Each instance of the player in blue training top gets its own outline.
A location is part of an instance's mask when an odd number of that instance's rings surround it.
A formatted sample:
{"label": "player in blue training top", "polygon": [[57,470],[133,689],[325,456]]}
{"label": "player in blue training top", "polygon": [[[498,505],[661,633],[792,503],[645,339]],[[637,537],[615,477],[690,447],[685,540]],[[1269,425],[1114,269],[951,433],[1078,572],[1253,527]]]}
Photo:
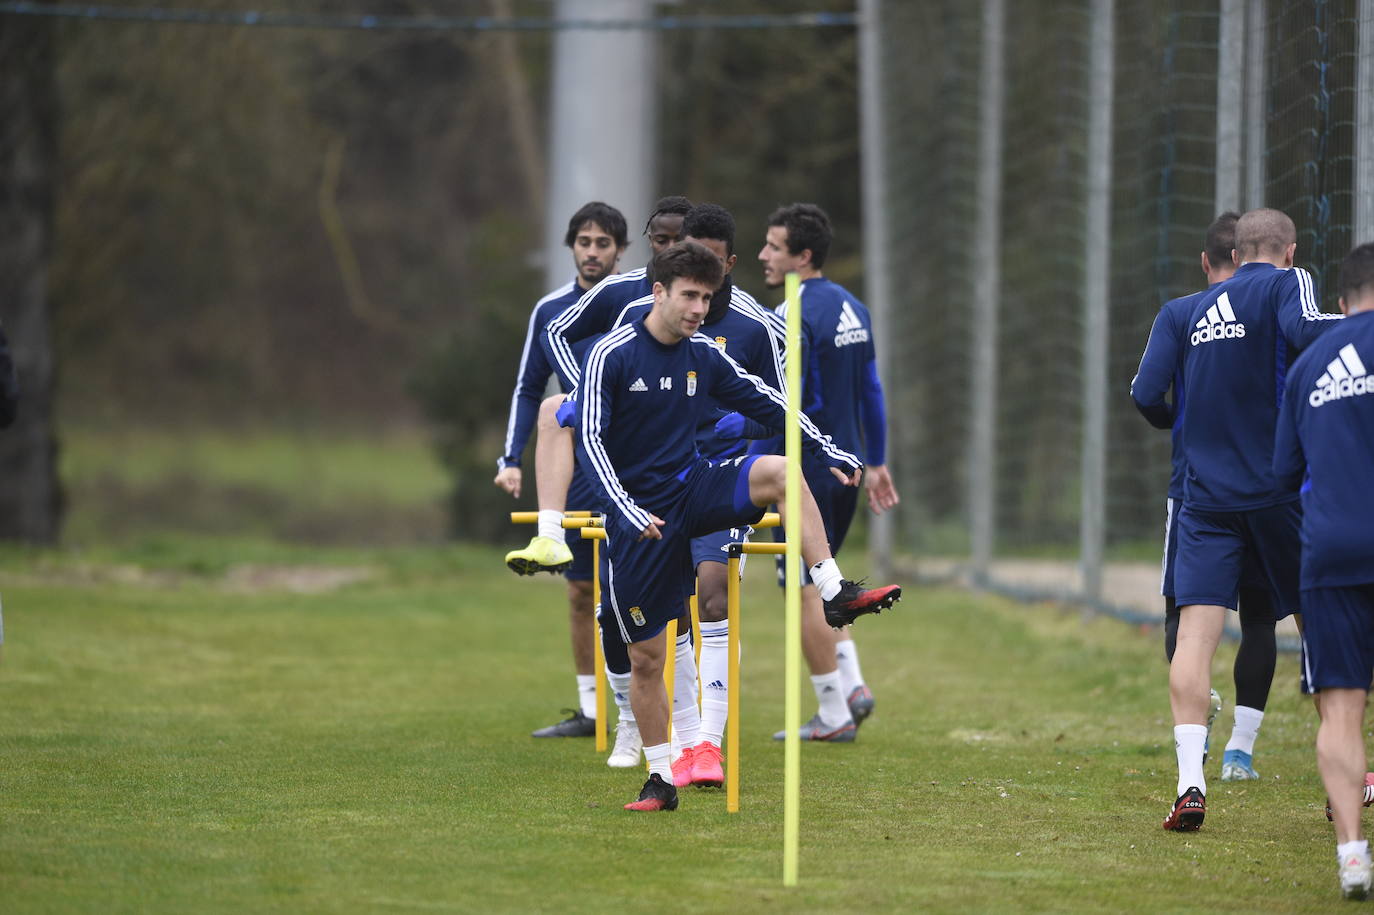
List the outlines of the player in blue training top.
{"label": "player in blue training top", "polygon": [[[865,484],[870,508],[876,515],[893,507],[900,501],[885,461],[886,422],[882,389],[879,380],[869,310],[849,291],[822,275],[834,233],[825,210],[813,204],[796,203],[776,209],[769,217],[764,246],[758,255],[769,288],[781,287],[789,271],[801,275],[802,329],[802,408],[839,446],[865,457]],[[805,647],[819,709],[805,727],[805,736],[813,740],[850,741],[874,707],[873,694],[864,682],[855,643],[847,630],[836,632],[812,629]],[[840,486],[816,460],[803,455],[803,474],[815,496],[833,552],[839,553],[856,510],[858,489]],[[803,605],[817,606],[821,598],[809,584],[802,591]],[[778,310],[785,317],[786,304]]]}
{"label": "player in blue training top", "polygon": [[[545,570],[555,570],[572,560],[561,525],[575,466],[571,431],[561,426],[559,409],[565,419],[572,408],[563,404],[574,393],[580,375],[579,358],[573,347],[608,331],[626,305],[652,291],[645,267],[604,278],[548,323],[541,343],[565,393],[546,398],[540,406],[535,457],[536,486],[539,514],[536,535],[525,548],[507,553],[506,564],[518,574],[533,574]],[[644,229],[654,254],[678,240],[682,221],[691,204],[685,197],[666,197],[659,200]]]}
{"label": "player in blue training top", "polygon": [[[692,584],[690,538],[756,522],[768,504],[784,501],[785,460],[775,455],[754,455],[709,462],[697,453],[696,434],[715,402],[723,403],[766,425],[783,426],[784,396],[747,373],[699,330],[713,294],[724,278],[719,258],[701,245],[688,240],[657,254],[652,261],[654,305],[646,318],[608,333],[589,350],[578,401],[578,457],[599,490],[607,534],[606,616],[627,645],[632,667],[631,700],[651,772],[632,810],[675,809],[668,739],[669,710],[661,673],[667,651],[663,632],[668,619],[682,619]],[[859,615],[884,609],[901,595],[896,585],[866,591],[842,578],[825,541],[823,525],[808,490],[802,488],[802,551],[824,599],[824,617],[832,626],[848,625]],[[862,465],[855,456],[836,447],[804,415],[800,421],[809,448],[850,485],[857,485]]]}
{"label": "player in blue training top", "polygon": [[[564,242],[571,249],[576,273],[574,279],[540,299],[531,313],[511,403],[504,451],[493,483],[518,499],[522,486],[521,458],[535,422],[552,368],[540,344],[546,324],[611,273],[627,246],[627,224],[620,211],[602,202],[590,202],[579,209],[570,220]],[[594,622],[593,618],[591,541],[578,540],[573,543],[567,562],[549,570],[563,571],[567,581],[572,649],[580,707],[566,720],[535,731],[533,737],[587,737],[595,733]],[[569,498],[579,504],[591,504],[592,496],[583,473],[574,475]]]}
{"label": "player in blue training top", "polygon": [[[1208,227],[1200,259],[1209,289],[1166,302],[1155,319],[1141,364],[1145,378],[1138,374],[1132,382],[1132,395],[1138,409],[1154,426],[1172,430],[1172,470],[1166,503],[1165,544],[1161,589],[1165,602],[1165,659],[1173,661],[1179,618],[1174,585],[1178,537],[1177,514],[1182,502],[1186,469],[1183,452],[1182,404],[1184,400],[1182,361],[1186,341],[1193,329],[1188,321],[1195,305],[1217,284],[1230,278],[1236,270],[1232,256],[1239,213],[1224,212]],[[1223,755],[1221,780],[1258,779],[1253,766],[1253,751],[1271,687],[1276,661],[1274,604],[1261,572],[1251,563],[1239,587],[1240,644],[1233,668],[1236,696],[1233,731]],[[1136,397],[1136,389],[1155,391],[1172,389],[1172,405],[1162,398],[1146,403]],[[1157,356],[1160,349],[1177,355],[1171,380],[1150,375],[1167,370],[1167,360]],[[1219,693],[1210,691],[1207,729],[1223,704]]]}
{"label": "player in blue training top", "polygon": [[[1198,829],[1204,820],[1206,784],[1203,769],[1211,662],[1248,560],[1262,568],[1275,600],[1277,617],[1297,612],[1298,507],[1295,495],[1277,488],[1272,467],[1275,427],[1291,350],[1307,347],[1340,316],[1321,313],[1315,301],[1309,274],[1292,266],[1297,234],[1291,219],[1275,209],[1247,211],[1236,224],[1235,275],[1204,293],[1194,304],[1185,324],[1182,413],[1185,478],[1184,503],[1178,517],[1179,536],[1175,588],[1180,614],[1176,651],[1170,666],[1170,694],[1179,774],[1177,801],[1162,826],[1183,832]],[[1143,363],[1134,390],[1138,401],[1158,404],[1166,393],[1178,354],[1161,350]]]}
{"label": "player in blue training top", "polygon": [[1374,667],[1374,475],[1374,376],[1368,373],[1374,365],[1374,244],[1363,244],[1346,256],[1339,273],[1340,308],[1348,317],[1304,352],[1291,369],[1277,428],[1273,470],[1282,491],[1295,494],[1302,485],[1302,546],[1301,577],[1306,675],[1309,686],[1319,692],[1321,720],[1317,736],[1317,759],[1336,833],[1341,890],[1347,898],[1364,899],[1371,889],[1371,861],[1360,818],[1361,801],[1369,799],[1363,720]]}
{"label": "player in blue training top", "polygon": [[[720,531],[692,539],[692,561],[697,575],[697,596],[700,625],[700,687],[704,692],[698,714],[698,668],[688,633],[682,630],[676,647],[673,722],[673,772],[676,785],[720,785],[724,779],[721,747],[728,707],[727,551],[729,543],[747,540],[748,527]],[[697,242],[718,256],[726,275],[714,294],[699,331],[745,370],[773,389],[783,390],[782,343],[777,316],[733,283],[735,220],[727,210],[713,203],[695,204],[682,223],[683,239]],[[717,461],[745,454],[747,442],[717,437],[715,424],[728,411],[718,404],[704,411],[695,442],[700,456]],[[629,676],[629,663],[623,644],[615,645],[603,627],[607,669],[614,685],[616,675]],[[653,304],[652,294],[626,307],[616,325],[632,323],[646,316]],[[629,713],[621,708],[622,728]]]}

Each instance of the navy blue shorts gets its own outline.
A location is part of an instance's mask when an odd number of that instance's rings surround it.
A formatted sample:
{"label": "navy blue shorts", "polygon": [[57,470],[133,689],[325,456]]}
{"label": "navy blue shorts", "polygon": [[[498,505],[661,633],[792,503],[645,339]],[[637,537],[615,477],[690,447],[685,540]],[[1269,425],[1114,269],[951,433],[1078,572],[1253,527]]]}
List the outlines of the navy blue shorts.
{"label": "navy blue shorts", "polygon": [[703,562],[717,562],[725,565],[728,559],[728,546],[733,543],[747,542],[751,529],[748,525],[711,533],[704,536],[693,538],[691,542],[692,565],[694,569]]}
{"label": "navy blue shorts", "polygon": [[[1178,550],[1178,515],[1183,500],[1171,497],[1166,500],[1165,549],[1162,570],[1161,595],[1167,598],[1175,598],[1175,568]],[[1269,589],[1269,583],[1257,561],[1256,557],[1251,553],[1246,556],[1239,588]]]}
{"label": "navy blue shorts", "polygon": [[1346,587],[1302,589],[1303,618],[1304,678],[1311,689],[1342,688],[1368,690],[1374,673],[1374,583]]}
{"label": "navy blue shorts", "polygon": [[[580,529],[566,529],[565,540],[573,555],[573,561],[569,568],[564,571],[565,578],[570,581],[590,581],[593,577],[593,541],[581,537]],[[595,492],[579,464],[574,473],[567,495],[566,506],[568,510],[598,510]]]}
{"label": "navy blue shorts", "polygon": [[[1198,510],[1185,503],[1177,517],[1178,538],[1175,579],[1176,602],[1178,606],[1211,605],[1236,609],[1238,588],[1242,583],[1267,585],[1274,597],[1275,619],[1281,619],[1300,610],[1298,595],[1301,515],[1298,502],[1294,501],[1261,509],[1235,512],[1215,512]],[[1247,576],[1247,564],[1255,570]]]}
{"label": "navy blue shorts", "polygon": [[748,472],[757,456],[743,456],[720,462],[699,461],[688,474],[682,496],[664,511],[654,511],[664,522],[659,540],[639,540],[640,532],[619,512],[607,516],[606,571],[602,584],[602,598],[608,625],[614,625],[625,643],[639,642],[656,636],[670,619],[677,619],[686,611],[686,602],[695,585],[695,567],[692,560],[692,538],[757,522],[765,511],[749,502]]}
{"label": "navy blue shorts", "polygon": [[[856,511],[860,487],[846,486],[832,474],[827,466],[803,460],[802,464],[803,476],[816,502],[824,527],[832,556],[838,556],[845,540]],[[784,566],[785,557],[781,555],[775,557],[779,587],[785,584]],[[785,530],[780,526],[774,530],[774,541],[785,542]],[[802,585],[810,584],[809,570],[802,568]]]}

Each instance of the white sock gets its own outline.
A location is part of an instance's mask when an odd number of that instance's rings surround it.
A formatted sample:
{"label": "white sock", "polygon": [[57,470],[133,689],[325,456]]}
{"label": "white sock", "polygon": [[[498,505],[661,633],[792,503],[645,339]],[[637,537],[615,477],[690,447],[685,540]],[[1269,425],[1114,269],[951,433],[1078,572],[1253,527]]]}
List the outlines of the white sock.
{"label": "white sock", "polygon": [[864,685],[864,681],[861,671],[856,647],[852,639],[845,639],[836,643],[836,659],[841,681],[843,695],[847,697],[857,688]]}
{"label": "white sock", "polygon": [[1177,761],[1179,773],[1177,795],[1182,795],[1189,787],[1196,787],[1205,795],[1207,790],[1202,761],[1207,733],[1206,725],[1176,725],[1174,731]]}
{"label": "white sock", "polygon": [[658,774],[667,784],[672,785],[673,781],[670,758],[670,744],[663,743],[651,746],[644,746],[643,751],[649,767],[650,774]]}
{"label": "white sock", "polygon": [[835,596],[840,590],[842,577],[834,558],[823,560],[810,568],[809,573],[813,583],[817,588],[823,601],[828,600]]}
{"label": "white sock", "polygon": [[564,530],[562,526],[563,512],[559,511],[540,509],[538,513],[537,536],[547,537],[561,543],[565,542]]}
{"label": "white sock", "polygon": [[583,675],[577,674],[576,680],[582,714],[589,718],[596,718],[596,675]]}
{"label": "white sock", "polygon": [[840,690],[840,678],[838,670],[828,674],[814,675],[810,677],[819,705],[819,715],[824,724],[831,727],[839,727],[850,719],[850,714],[843,694]]}
{"label": "white sock", "polygon": [[700,714],[697,702],[698,694],[698,681],[694,652],[689,633],[685,633],[677,638],[675,657],[673,708],[672,712],[673,730],[673,743],[683,749],[695,746],[699,739]]}
{"label": "white sock", "polygon": [[702,645],[700,660],[700,677],[702,691],[700,737],[720,748],[728,714],[728,648],[729,620],[711,623],[703,622],[700,626]]}
{"label": "white sock", "polygon": [[1231,736],[1224,750],[1236,749],[1252,755],[1255,742],[1264,716],[1264,712],[1253,708],[1237,705],[1234,710],[1235,725]]}
{"label": "white sock", "polygon": [[629,698],[631,677],[631,673],[617,674],[612,672],[608,669],[606,673],[608,682],[612,691],[612,696],[617,707],[619,715],[619,721],[635,725],[635,719]]}
{"label": "white sock", "polygon": [[1343,864],[1353,855],[1358,855],[1362,857],[1368,857],[1368,843],[1366,839],[1359,839],[1337,845],[1337,858],[1339,863]]}

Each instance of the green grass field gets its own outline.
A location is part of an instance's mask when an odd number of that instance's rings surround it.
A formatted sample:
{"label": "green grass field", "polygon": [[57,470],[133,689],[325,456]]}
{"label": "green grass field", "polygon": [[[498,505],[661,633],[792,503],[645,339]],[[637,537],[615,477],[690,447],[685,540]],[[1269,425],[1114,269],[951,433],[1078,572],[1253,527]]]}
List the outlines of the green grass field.
{"label": "green grass field", "polygon": [[[1338,905],[1332,831],[1323,817],[1313,755],[1314,715],[1295,693],[1296,660],[1283,656],[1257,754],[1260,783],[1212,784],[1205,830],[1182,836],[1158,828],[1175,788],[1172,744],[1159,635],[1106,620],[1084,626],[1075,612],[941,590],[912,590],[895,611],[855,627],[879,707],[854,746],[803,746],[801,886],[781,887],[782,749],[768,738],[781,721],[781,606],[767,570],[756,567],[746,593],[742,812],[726,815],[722,791],[687,790],[676,814],[624,813],[643,776],[606,767],[587,741],[534,741],[526,735],[573,701],[561,587],[551,579],[514,580],[494,547],[360,550],[281,548],[267,542],[181,539],[88,553],[0,552],[6,645],[0,669],[0,912],[711,911],[1319,911]],[[1232,650],[1224,648],[1214,670],[1227,680]]]}

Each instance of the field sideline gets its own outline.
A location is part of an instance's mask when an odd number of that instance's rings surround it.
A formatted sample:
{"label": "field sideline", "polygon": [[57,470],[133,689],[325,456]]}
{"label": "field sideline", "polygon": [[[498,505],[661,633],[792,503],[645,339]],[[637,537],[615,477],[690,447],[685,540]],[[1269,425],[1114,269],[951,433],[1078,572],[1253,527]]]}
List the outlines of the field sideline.
{"label": "field sideline", "polygon": [[[1256,756],[1260,783],[1221,784],[1214,754],[1207,826],[1196,835],[1167,834],[1158,825],[1172,799],[1174,763],[1160,637],[1108,620],[1082,626],[1076,613],[947,590],[913,590],[893,612],[855,627],[878,709],[854,746],[803,746],[801,887],[781,888],[781,748],[768,738],[781,721],[781,603],[769,569],[754,567],[746,594],[742,813],[726,815],[722,791],[687,790],[676,814],[632,815],[619,809],[637,791],[642,775],[607,769],[587,741],[534,741],[527,736],[572,699],[561,586],[549,579],[518,581],[502,568],[497,548],[325,550],[208,539],[90,555],[0,551],[6,646],[0,672],[0,906],[5,912],[712,911],[1109,910],[1316,911],[1338,906],[1332,831],[1323,816],[1312,747],[1315,717],[1296,693],[1296,659],[1283,655]],[[1213,671],[1229,701],[1232,646],[1223,646]],[[1229,704],[1213,748],[1230,733]]]}

